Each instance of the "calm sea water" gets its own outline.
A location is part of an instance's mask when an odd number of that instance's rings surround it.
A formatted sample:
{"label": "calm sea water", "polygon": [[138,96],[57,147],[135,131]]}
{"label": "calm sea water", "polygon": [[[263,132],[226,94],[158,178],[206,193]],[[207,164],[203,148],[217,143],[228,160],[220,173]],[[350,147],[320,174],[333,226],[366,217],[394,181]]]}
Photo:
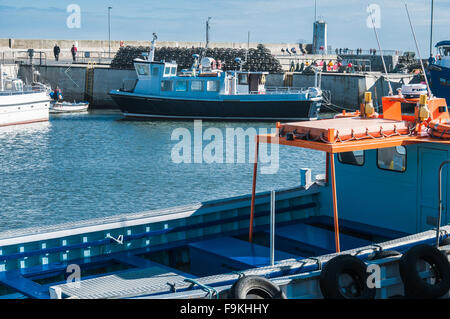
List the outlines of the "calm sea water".
{"label": "calm sea water", "polygon": [[[246,163],[235,164],[173,163],[171,153],[178,141],[171,140],[172,132],[178,128],[187,128],[192,135],[193,146],[193,121],[124,121],[119,113],[114,111],[97,111],[84,114],[51,116],[50,122],[0,128],[0,231],[16,228],[45,225],[181,205],[247,194],[251,193],[253,164],[249,163],[248,143],[241,151],[246,153]],[[258,174],[257,192],[299,185],[299,168],[312,167],[313,176],[324,173],[325,159],[324,153],[280,146],[279,155],[279,168],[276,174]],[[203,130],[214,127],[219,129],[225,137],[227,128],[257,129],[274,127],[274,123],[203,122]],[[225,159],[226,141],[223,141],[223,150]],[[204,147],[211,142],[203,141]]]}

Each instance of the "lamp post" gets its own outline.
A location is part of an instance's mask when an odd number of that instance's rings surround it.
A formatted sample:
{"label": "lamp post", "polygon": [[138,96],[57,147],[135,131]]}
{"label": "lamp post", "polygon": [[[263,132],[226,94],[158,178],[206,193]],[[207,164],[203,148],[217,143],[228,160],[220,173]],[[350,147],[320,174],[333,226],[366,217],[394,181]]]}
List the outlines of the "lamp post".
{"label": "lamp post", "polygon": [[110,40],[111,42],[110,35],[111,24],[110,21],[110,12],[112,8],[112,7],[109,6],[108,9],[108,41],[109,51],[108,56],[110,59],[111,51],[111,45]]}

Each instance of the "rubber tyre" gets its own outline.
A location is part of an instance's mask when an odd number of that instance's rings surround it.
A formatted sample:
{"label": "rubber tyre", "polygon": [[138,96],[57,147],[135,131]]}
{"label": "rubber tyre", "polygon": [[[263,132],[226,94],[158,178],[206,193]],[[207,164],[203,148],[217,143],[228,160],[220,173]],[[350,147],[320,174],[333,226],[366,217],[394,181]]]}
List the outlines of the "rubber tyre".
{"label": "rubber tyre", "polygon": [[[320,277],[320,287],[322,294],[325,299],[374,299],[376,292],[375,288],[369,288],[367,285],[367,277],[368,279],[367,267],[365,263],[356,257],[349,255],[339,255],[328,261],[321,272]],[[348,293],[340,288],[339,281],[340,275],[347,274],[351,276],[355,285],[352,286],[356,289]]]}
{"label": "rubber tyre", "polygon": [[[399,267],[401,278],[404,284],[405,290],[405,296],[409,298],[422,298],[433,299],[441,297],[450,291],[450,264],[446,256],[438,249],[429,245],[421,244],[411,248],[404,254],[400,260]],[[420,260],[424,260],[433,267],[436,276],[440,278],[440,281],[436,284],[430,284],[421,279],[416,268],[417,264]]]}
{"label": "rubber tyre", "polygon": [[401,255],[401,253],[397,251],[393,250],[380,250],[382,251],[377,251],[367,259],[370,260],[377,260],[389,257],[397,256]]}
{"label": "rubber tyre", "polygon": [[[286,299],[285,295],[280,288],[267,279],[263,277],[257,276],[245,276],[236,281],[231,288],[229,295],[229,299]],[[254,298],[247,298],[250,296],[254,296]]]}

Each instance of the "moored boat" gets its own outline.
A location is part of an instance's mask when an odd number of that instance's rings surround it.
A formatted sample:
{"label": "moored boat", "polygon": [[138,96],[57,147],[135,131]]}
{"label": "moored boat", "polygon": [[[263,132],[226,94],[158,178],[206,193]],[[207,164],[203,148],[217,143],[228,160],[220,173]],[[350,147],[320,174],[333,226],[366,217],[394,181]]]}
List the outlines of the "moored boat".
{"label": "moored boat", "polygon": [[[408,99],[401,96],[383,97],[383,115],[375,114],[371,97],[368,92],[359,113],[315,121],[277,123],[277,133],[257,136],[257,143],[273,143],[325,152],[325,176],[311,178],[311,169],[301,169],[299,187],[257,194],[254,187],[251,195],[217,200],[199,204],[28,229],[8,231],[0,235],[1,256],[0,281],[4,297],[59,298],[223,298],[242,299],[255,297],[266,299],[300,298],[365,299],[398,297],[417,298],[448,298],[450,286],[449,240],[450,218],[446,204],[450,199],[449,185],[450,139],[446,131],[450,118],[445,99],[420,97]],[[415,116],[402,114],[401,103],[415,104]],[[66,272],[71,274],[72,281],[63,279]],[[73,277],[82,273],[87,277]]]}
{"label": "moored boat", "polygon": [[88,102],[63,102],[57,101],[59,102],[52,102],[51,105],[50,109],[50,113],[56,114],[63,113],[74,113],[85,112],[88,110],[89,104]]}
{"label": "moored boat", "polygon": [[48,93],[48,88],[41,84],[37,83],[31,86],[25,85],[21,79],[18,79],[13,76],[4,76],[1,64],[0,67],[0,126],[32,123],[35,122],[48,121],[49,117],[49,113],[50,99]]}
{"label": "moored boat", "polygon": [[221,62],[208,57],[201,58],[197,55],[193,56],[194,61],[192,69],[177,72],[177,62],[154,61],[154,40],[151,51],[148,55],[148,59],[135,59],[134,64],[138,79],[133,86],[111,91],[110,96],[119,106],[124,116],[131,118],[205,119],[234,120],[308,120],[317,119],[322,101],[322,91],[319,87],[303,88],[266,88],[265,83],[268,72],[254,72],[238,70],[234,71],[221,71]]}

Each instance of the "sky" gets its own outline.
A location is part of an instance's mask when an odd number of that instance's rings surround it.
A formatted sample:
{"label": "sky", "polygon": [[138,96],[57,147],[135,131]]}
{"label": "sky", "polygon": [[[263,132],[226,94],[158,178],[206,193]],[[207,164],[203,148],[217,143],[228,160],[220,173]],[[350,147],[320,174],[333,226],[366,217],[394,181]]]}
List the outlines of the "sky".
{"label": "sky", "polygon": [[[108,40],[108,6],[112,7],[111,12],[111,40],[151,40],[151,33],[156,32],[160,41],[205,41],[205,21],[210,16],[210,42],[247,42],[247,34],[250,30],[250,41],[260,43],[293,43],[302,42],[311,43],[314,17],[314,0],[145,0],[6,0],[0,0],[0,38],[49,39],[59,39],[78,40],[87,39]],[[374,31],[367,26],[368,15],[367,6],[374,3],[380,7],[380,27],[378,31],[382,47],[386,50],[416,51],[404,5],[407,1],[422,54],[427,56],[429,52],[430,30],[430,8],[431,0],[370,0],[366,1],[354,0],[317,0],[317,16],[324,19],[328,25],[328,44],[335,48],[377,48]],[[450,0],[435,0],[434,43],[441,40],[450,39]],[[72,3],[80,7],[80,27],[68,27],[67,21],[72,13],[67,10]]]}

